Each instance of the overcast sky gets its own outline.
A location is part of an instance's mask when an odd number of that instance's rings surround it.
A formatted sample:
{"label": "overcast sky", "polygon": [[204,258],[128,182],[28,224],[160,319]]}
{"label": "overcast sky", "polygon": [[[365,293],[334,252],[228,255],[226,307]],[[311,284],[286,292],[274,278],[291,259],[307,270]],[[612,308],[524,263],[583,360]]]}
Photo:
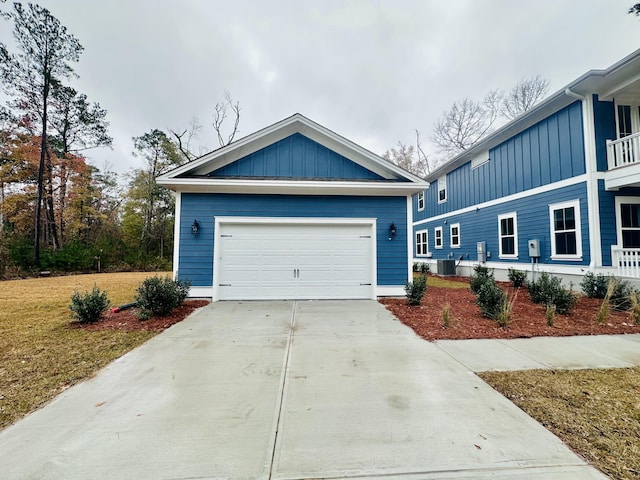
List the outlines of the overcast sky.
{"label": "overcast sky", "polygon": [[[213,149],[219,147],[211,125],[214,104],[223,98],[226,88],[241,105],[240,136],[244,136],[298,112],[380,155],[399,141],[414,143],[414,129],[420,129],[427,150],[434,150],[427,143],[435,120],[456,100],[467,96],[478,100],[491,88],[510,88],[522,78],[540,74],[551,80],[550,94],[589,70],[605,68],[640,47],[640,19],[626,13],[635,0],[422,0],[354,1],[322,0],[225,0],[43,0],[36,2],[50,10],[86,48],[74,70],[81,76],[73,85],[107,110],[115,148],[90,151],[90,161],[101,169],[107,162],[121,173],[140,162],[132,156],[132,139],[154,128],[184,130],[194,116],[201,122],[200,148]],[[0,25],[0,40],[11,46],[11,25],[7,21]]]}

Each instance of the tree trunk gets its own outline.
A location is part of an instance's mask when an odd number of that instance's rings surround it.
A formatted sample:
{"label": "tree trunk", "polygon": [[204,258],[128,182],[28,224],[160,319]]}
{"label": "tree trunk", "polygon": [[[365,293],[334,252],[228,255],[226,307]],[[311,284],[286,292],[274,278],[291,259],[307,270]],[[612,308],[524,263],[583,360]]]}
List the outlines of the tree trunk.
{"label": "tree trunk", "polygon": [[55,218],[54,196],[53,189],[53,168],[51,160],[51,153],[47,148],[46,157],[46,168],[47,176],[46,180],[47,184],[46,207],[47,229],[51,244],[56,251],[60,246],[57,231],[57,226]]}

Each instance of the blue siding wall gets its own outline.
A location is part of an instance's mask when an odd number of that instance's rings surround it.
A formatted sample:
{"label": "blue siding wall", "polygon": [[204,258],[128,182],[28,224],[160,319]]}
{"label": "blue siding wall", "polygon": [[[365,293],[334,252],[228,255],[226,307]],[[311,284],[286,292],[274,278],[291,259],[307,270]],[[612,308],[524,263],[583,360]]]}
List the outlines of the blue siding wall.
{"label": "blue siding wall", "polygon": [[613,101],[599,101],[597,95],[593,95],[594,108],[595,136],[596,155],[597,161],[597,167],[599,171],[607,171],[607,163],[606,140],[613,140],[617,138],[616,130],[615,109]]}
{"label": "blue siding wall", "polygon": [[615,198],[619,196],[636,197],[640,197],[640,188],[623,188],[616,192],[610,191],[606,191],[604,185],[604,180],[598,180],[599,211],[600,213],[600,230],[602,254],[603,266],[612,266],[611,250],[611,246],[617,244],[617,232],[616,228],[617,220],[615,206]]}
{"label": "blue siding wall", "polygon": [[[192,280],[192,286],[212,286],[213,279],[214,220],[216,216],[296,217],[377,218],[377,285],[404,285],[407,280],[408,259],[407,254],[407,197],[296,196],[280,195],[248,195],[183,193],[181,204],[179,268],[178,272],[179,278]],[[191,225],[196,218],[200,225],[200,231],[197,237],[191,236]],[[392,222],[397,226],[397,236],[389,242],[389,227]]]}
{"label": "blue siding wall", "polygon": [[447,174],[447,201],[438,205],[437,181],[433,180],[432,186],[425,193],[426,207],[424,211],[418,213],[414,197],[414,219],[419,220],[453,211],[580,175],[586,173],[581,102],[576,101],[521,133],[512,137],[489,151],[490,161],[474,169],[469,162]]}
{"label": "blue siding wall", "polygon": [[[586,193],[586,183],[579,184],[508,202],[457,215],[453,215],[423,224],[414,226],[414,232],[427,228],[429,233],[429,249],[433,259],[453,258],[457,260],[462,256],[464,260],[477,260],[476,241],[486,241],[487,251],[491,253],[490,261],[519,262],[529,262],[527,240],[534,238],[540,239],[542,250],[541,263],[559,263],[581,265],[588,265],[590,261],[589,248],[589,238]],[[580,200],[581,233],[583,257],[581,261],[551,261],[551,251],[549,205],[572,200]],[[518,250],[519,258],[515,260],[499,260],[498,215],[517,212]],[[460,222],[461,248],[451,248],[449,225]],[[443,227],[443,248],[436,250],[434,244],[434,227]]]}
{"label": "blue siding wall", "polygon": [[377,174],[330,150],[316,142],[300,134],[296,133],[269,146],[255,152],[209,174],[216,177],[268,177],[330,179],[356,179],[379,180],[383,178]]}

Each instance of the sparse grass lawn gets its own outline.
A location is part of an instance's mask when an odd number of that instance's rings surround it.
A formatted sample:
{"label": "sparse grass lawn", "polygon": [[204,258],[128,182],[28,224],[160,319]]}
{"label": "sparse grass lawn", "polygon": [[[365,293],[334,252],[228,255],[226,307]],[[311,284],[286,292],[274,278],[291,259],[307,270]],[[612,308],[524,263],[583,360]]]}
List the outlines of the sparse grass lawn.
{"label": "sparse grass lawn", "polygon": [[640,367],[626,369],[586,370],[555,371],[541,370],[499,373],[489,372],[479,374],[482,378],[556,435],[590,463],[616,480],[640,479]]}
{"label": "sparse grass lawn", "polygon": [[[460,289],[469,289],[469,283],[467,279],[461,279],[457,277],[455,280],[441,277],[433,275],[428,275],[427,283],[429,287],[447,288]],[[415,274],[414,272],[414,277],[423,274]]]}
{"label": "sparse grass lawn", "polygon": [[137,272],[109,274],[84,275],[5,281],[0,283],[0,430],[48,401],[68,387],[92,375],[113,360],[141,344],[157,333],[146,331],[89,331],[70,326],[71,316],[68,307],[73,290],[83,292],[89,290],[95,285],[106,291],[111,302],[116,305],[133,301],[136,288],[143,279],[155,273]]}

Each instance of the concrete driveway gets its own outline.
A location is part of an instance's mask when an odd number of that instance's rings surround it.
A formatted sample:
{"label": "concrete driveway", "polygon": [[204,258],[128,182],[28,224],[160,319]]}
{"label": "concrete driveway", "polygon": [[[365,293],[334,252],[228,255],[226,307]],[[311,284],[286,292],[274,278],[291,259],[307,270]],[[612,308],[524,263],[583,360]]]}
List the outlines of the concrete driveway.
{"label": "concrete driveway", "polygon": [[212,304],[111,364],[94,378],[69,389],[44,408],[0,433],[0,476],[4,479],[249,479],[356,478],[450,479],[455,478],[604,479],[556,438],[435,345],[418,338],[375,301],[283,302],[221,302]]}

